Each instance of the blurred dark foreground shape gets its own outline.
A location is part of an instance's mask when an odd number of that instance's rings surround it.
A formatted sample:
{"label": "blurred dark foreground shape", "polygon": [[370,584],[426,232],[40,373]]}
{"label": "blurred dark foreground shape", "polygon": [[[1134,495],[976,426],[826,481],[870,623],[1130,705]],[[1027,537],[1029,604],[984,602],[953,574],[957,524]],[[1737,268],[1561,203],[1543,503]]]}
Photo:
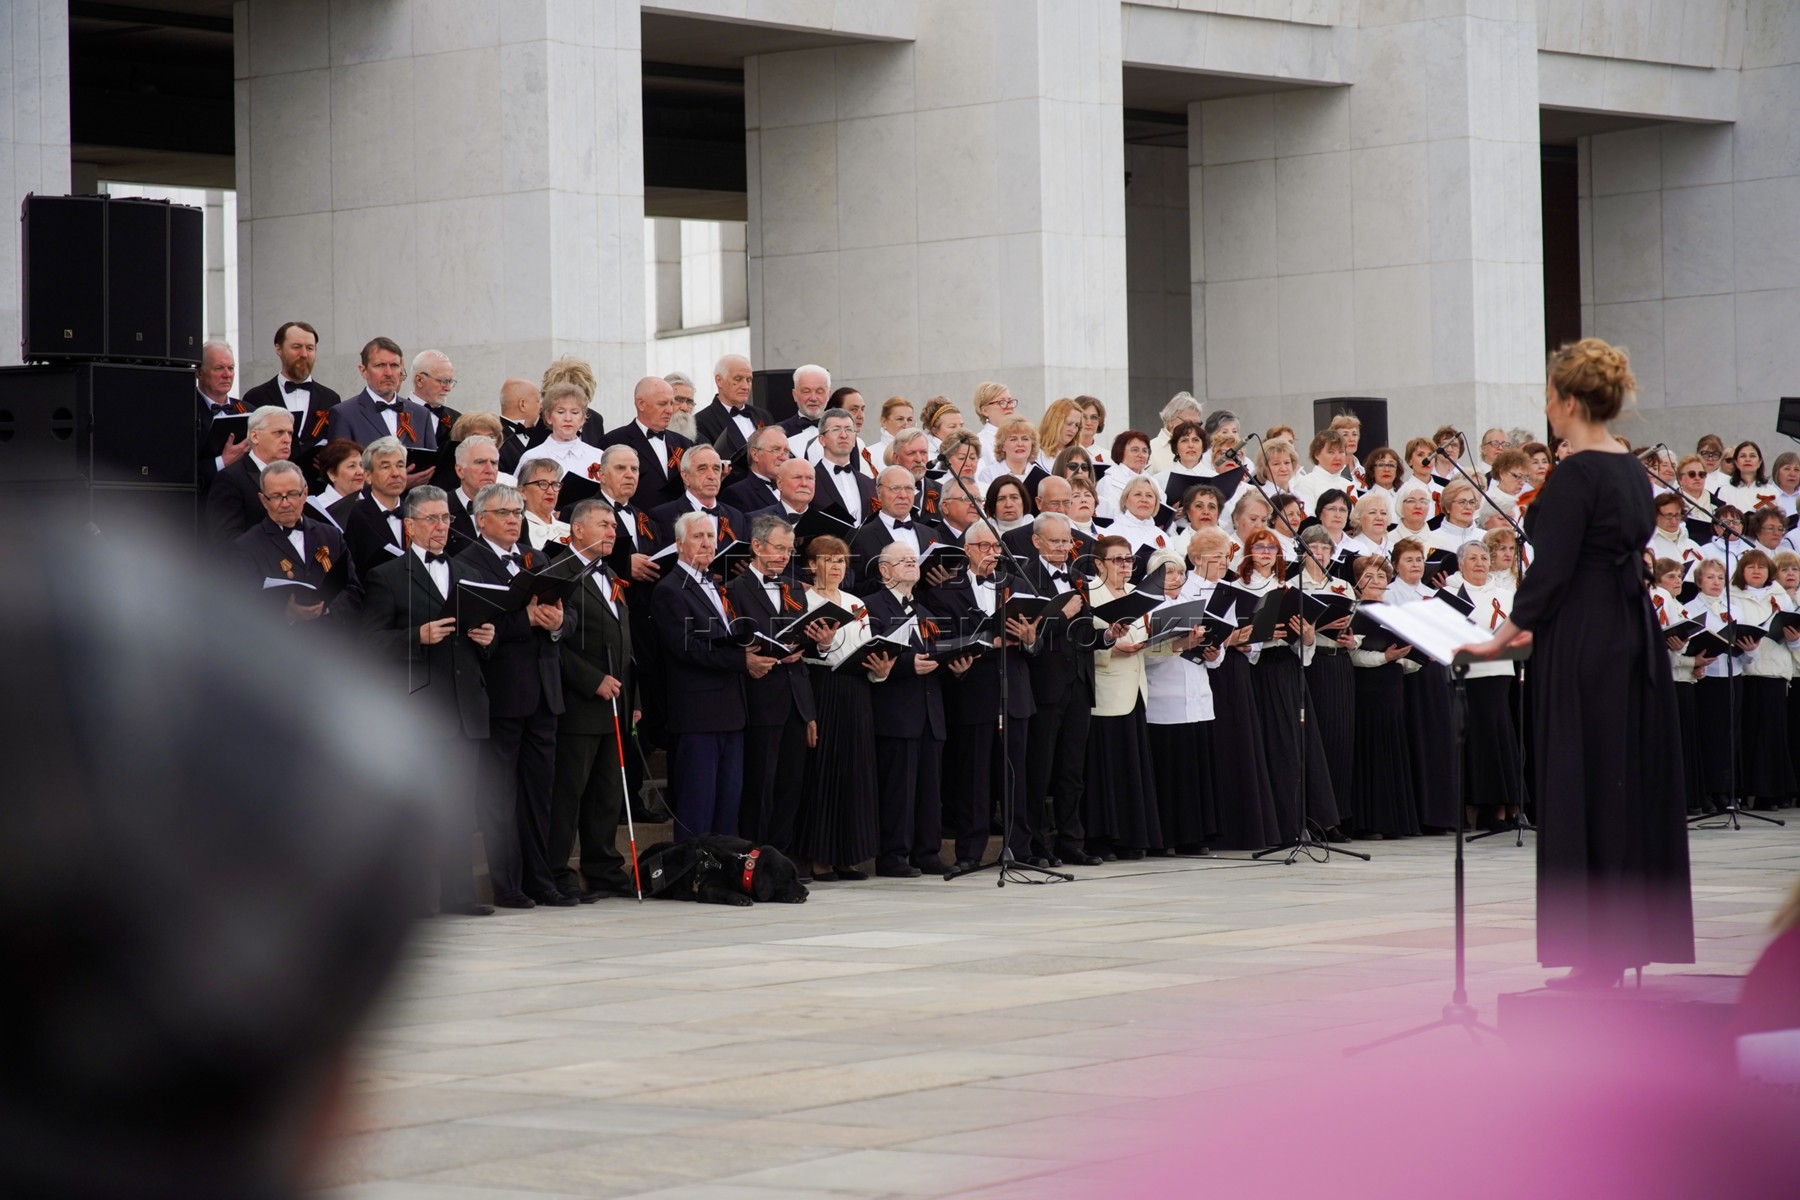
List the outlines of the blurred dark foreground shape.
{"label": "blurred dark foreground shape", "polygon": [[428,891],[438,809],[462,787],[419,751],[426,744],[347,661],[295,643],[177,549],[110,526],[106,539],[14,514],[0,534],[0,629],[5,629],[4,788],[0,790],[0,963],[0,1197],[283,1197],[300,1191],[344,1081],[346,1044],[392,968]]}

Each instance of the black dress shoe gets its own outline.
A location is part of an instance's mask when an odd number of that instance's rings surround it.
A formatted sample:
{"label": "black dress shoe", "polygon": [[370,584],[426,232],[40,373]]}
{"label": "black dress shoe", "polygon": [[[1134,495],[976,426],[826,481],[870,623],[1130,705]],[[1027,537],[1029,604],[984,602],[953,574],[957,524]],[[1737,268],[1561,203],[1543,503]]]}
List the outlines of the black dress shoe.
{"label": "black dress shoe", "polygon": [[954,865],[953,870],[965,872],[979,869],[980,863],[975,860],[958,860]]}
{"label": "black dress shoe", "polygon": [[555,907],[576,907],[580,902],[575,896],[558,892],[531,898],[540,906]]}
{"label": "black dress shoe", "polygon": [[918,878],[922,873],[920,869],[905,862],[877,864],[876,874],[882,877],[903,878]]}
{"label": "black dress shoe", "polygon": [[515,909],[530,909],[535,907],[537,903],[529,897],[521,894],[496,896],[495,905],[500,908]]}
{"label": "black dress shoe", "polygon": [[1050,869],[1056,869],[1062,867],[1063,863],[1062,859],[1053,854],[1043,855],[1041,859],[1042,864]]}
{"label": "black dress shoe", "polygon": [[1335,826],[1325,831],[1325,839],[1328,843],[1337,844],[1343,844],[1352,841],[1348,835],[1342,832],[1339,828]]}
{"label": "black dress shoe", "polygon": [[1083,850],[1063,853],[1060,857],[1062,861],[1070,865],[1091,866],[1101,865],[1103,861],[1100,857],[1089,853]]}
{"label": "black dress shoe", "polygon": [[863,881],[869,878],[867,873],[853,868],[840,866],[834,868],[836,878],[841,881]]}
{"label": "black dress shoe", "polygon": [[947,869],[939,857],[933,856],[928,856],[912,860],[912,865],[918,868],[921,873],[928,874],[943,874]]}
{"label": "black dress shoe", "polygon": [[1162,858],[1174,857],[1176,853],[1174,849],[1165,847],[1163,848],[1154,848],[1146,851],[1148,856]]}
{"label": "black dress shoe", "polygon": [[442,910],[445,915],[459,915],[475,917],[493,915],[496,910],[494,905],[472,902],[465,904],[448,907]]}
{"label": "black dress shoe", "polygon": [[610,891],[596,889],[592,890],[573,889],[561,893],[565,896],[573,898],[580,904],[591,904],[610,895]]}
{"label": "black dress shoe", "polygon": [[1141,849],[1135,849],[1117,848],[1114,853],[1117,859],[1123,861],[1137,861],[1145,858],[1145,851]]}

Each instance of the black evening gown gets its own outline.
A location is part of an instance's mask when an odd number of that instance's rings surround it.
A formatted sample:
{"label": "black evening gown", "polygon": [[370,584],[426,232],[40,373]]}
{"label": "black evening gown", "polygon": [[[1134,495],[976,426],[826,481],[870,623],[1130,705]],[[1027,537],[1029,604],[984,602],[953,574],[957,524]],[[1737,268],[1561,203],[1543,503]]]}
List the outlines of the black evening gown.
{"label": "black evening gown", "polygon": [[877,803],[878,787],[874,752],[874,730],[868,678],[861,672],[838,672],[821,665],[809,664],[818,716],[818,748],[807,758],[806,791],[796,844],[802,861],[849,867],[874,858],[879,848]]}
{"label": "black evening gown", "polygon": [[1592,965],[1604,969],[1655,962],[1686,963],[1696,961],[1682,770],[1670,762],[1680,746],[1679,718],[1668,653],[1646,589],[1642,551],[1654,528],[1653,510],[1640,465],[1631,455],[1584,450],[1558,464],[1526,516],[1526,532],[1537,556],[1515,599],[1512,621],[1534,634],[1535,795],[1538,813],[1538,955],[1545,966]]}
{"label": "black evening gown", "polygon": [[1140,696],[1132,712],[1123,716],[1093,716],[1090,723],[1084,803],[1084,821],[1090,853],[1102,853],[1105,848],[1128,850],[1162,849],[1165,844],[1160,826],[1159,803],[1144,704]]}
{"label": "black evening gown", "polygon": [[1450,677],[1446,668],[1434,662],[1425,662],[1419,671],[1406,675],[1403,686],[1404,713],[1414,799],[1420,826],[1445,831],[1457,827],[1460,789],[1456,768],[1456,753]]}
{"label": "black evening gown", "polygon": [[1312,701],[1308,716],[1309,723],[1316,722],[1339,810],[1345,809],[1351,789],[1356,722],[1356,673],[1348,654],[1341,647],[1329,648],[1322,645],[1327,635],[1320,633],[1312,662],[1304,669],[1308,691]]}
{"label": "black evening gown", "polygon": [[1346,817],[1358,831],[1381,834],[1385,838],[1416,836],[1420,831],[1412,783],[1412,772],[1404,711],[1405,679],[1404,666],[1397,660],[1380,666],[1355,668],[1356,699],[1355,744]]}
{"label": "black evening gown", "polygon": [[[1300,831],[1302,758],[1304,752],[1304,817],[1324,830],[1339,825],[1337,801],[1318,728],[1297,653],[1292,648],[1264,646],[1251,672],[1252,690],[1262,729],[1264,746],[1282,842],[1294,841]],[[1298,708],[1305,697],[1309,716],[1304,725],[1304,742]]]}
{"label": "black evening gown", "polygon": [[[1678,683],[1675,688],[1681,731],[1684,793],[1685,803],[1690,814],[1704,809],[1706,790],[1701,766],[1696,705],[1697,683]],[[1796,708],[1790,704],[1790,739]]]}
{"label": "black evening gown", "polygon": [[1468,678],[1466,685],[1468,709],[1465,767],[1465,802],[1483,811],[1523,804],[1522,760],[1514,717],[1514,679],[1501,676]]}
{"label": "black evening gown", "polygon": [[1741,706],[1742,676],[1728,677],[1707,675],[1695,682],[1696,728],[1700,773],[1705,793],[1709,800],[1720,806],[1734,793],[1742,798],[1742,766],[1737,724],[1742,714],[1733,712],[1734,692]]}
{"label": "black evening gown", "polygon": [[1788,680],[1776,677],[1746,675],[1742,681],[1739,741],[1743,770],[1739,794],[1743,798],[1754,797],[1759,808],[1771,808],[1788,803],[1795,793],[1795,777],[1787,743],[1787,702]]}
{"label": "black evening gown", "polygon": [[1213,847],[1240,850],[1260,850],[1277,844],[1281,837],[1266,759],[1262,729],[1250,679],[1253,669],[1246,655],[1234,649],[1226,651],[1209,678],[1214,701],[1215,720],[1205,724],[1211,739],[1212,786],[1218,817],[1218,834]]}
{"label": "black evening gown", "polygon": [[1165,724],[1147,724],[1158,806],[1158,817],[1163,846],[1175,849],[1207,845],[1216,829],[1209,760],[1211,743],[1208,720]]}

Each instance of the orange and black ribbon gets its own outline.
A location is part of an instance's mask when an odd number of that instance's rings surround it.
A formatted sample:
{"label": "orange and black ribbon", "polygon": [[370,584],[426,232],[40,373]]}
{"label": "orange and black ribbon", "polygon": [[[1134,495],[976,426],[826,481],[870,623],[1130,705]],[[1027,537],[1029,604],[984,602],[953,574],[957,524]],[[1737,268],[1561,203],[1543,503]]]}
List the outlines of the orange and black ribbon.
{"label": "orange and black ribbon", "polygon": [[396,419],[396,432],[404,440],[416,444],[417,439],[410,413],[403,408],[398,413]]}
{"label": "orange and black ribbon", "polygon": [[672,474],[678,471],[685,451],[682,447],[675,447],[670,451],[667,462],[667,471]]}
{"label": "orange and black ribbon", "polygon": [[1665,629],[1669,623],[1669,618],[1665,608],[1665,600],[1662,594],[1653,595],[1653,604],[1656,609],[1659,625]]}
{"label": "orange and black ribbon", "polygon": [[651,540],[652,534],[647,514],[640,511],[637,515],[637,527],[639,540]]}
{"label": "orange and black ribbon", "polygon": [[611,594],[611,598],[614,604],[622,602],[627,586],[626,582],[616,577],[612,580]]}
{"label": "orange and black ribbon", "polygon": [[738,540],[729,523],[729,519],[722,514],[718,518],[721,537],[733,541]]}
{"label": "orange and black ribbon", "polygon": [[314,559],[320,564],[324,572],[329,573],[332,569],[332,562],[328,547],[321,545],[314,554]]}
{"label": "orange and black ribbon", "polygon": [[1492,611],[1490,630],[1497,630],[1499,625],[1506,619],[1506,615],[1498,598],[1491,599]]}
{"label": "orange and black ribbon", "polygon": [[312,428],[308,436],[311,441],[319,438],[327,427],[330,410],[325,408],[316,415]]}
{"label": "orange and black ribbon", "polygon": [[794,595],[788,582],[784,580],[779,583],[779,590],[783,611],[795,612],[804,610],[804,605],[798,597]]}
{"label": "orange and black ribbon", "polygon": [[1776,500],[1775,494],[1757,494],[1754,508],[1774,507]]}
{"label": "orange and black ribbon", "polygon": [[721,606],[727,618],[736,621],[737,615],[724,588],[721,587],[717,589],[720,600]]}
{"label": "orange and black ribbon", "polygon": [[587,478],[597,482],[601,480],[603,472],[602,465],[598,462],[594,462],[589,465],[586,472]]}

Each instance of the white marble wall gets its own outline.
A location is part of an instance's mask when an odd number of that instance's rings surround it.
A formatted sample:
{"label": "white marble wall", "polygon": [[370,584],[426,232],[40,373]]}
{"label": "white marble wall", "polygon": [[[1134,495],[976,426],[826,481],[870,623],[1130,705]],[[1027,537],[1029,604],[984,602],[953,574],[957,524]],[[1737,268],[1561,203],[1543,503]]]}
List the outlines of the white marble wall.
{"label": "white marble wall", "polygon": [[1400,435],[1444,421],[1511,425],[1527,423],[1541,407],[1543,340],[1535,30],[1530,14],[1480,0],[1369,2],[1362,5],[1353,86],[1234,98],[1189,105],[1189,142],[1194,326],[1208,400],[1240,410],[1256,426],[1281,418],[1310,429],[1312,399],[1340,394],[1388,396],[1391,429]]}
{"label": "white marble wall", "polygon": [[1800,393],[1800,139],[1795,133],[1800,106],[1800,8],[1785,0],[1753,0],[1749,9],[1736,123],[1725,125],[1666,124],[1582,140],[1580,160],[1584,330],[1628,348],[1640,385],[1637,418],[1623,428],[1634,440],[1690,447],[1701,432],[1715,431],[1729,439],[1760,438],[1769,454],[1788,448],[1772,433],[1777,398]]}
{"label": "white marble wall", "polygon": [[1027,411],[1039,411],[1045,399],[1088,391],[1113,401],[1127,394],[1126,280],[1118,0],[919,0],[916,42],[793,52],[746,60],[749,185],[748,256],[753,359],[760,368],[818,361],[875,395],[967,397],[981,379],[1008,381]]}
{"label": "white marble wall", "polygon": [[1204,361],[1196,352],[1189,269],[1189,205],[1186,151],[1177,147],[1126,145],[1125,162],[1128,181],[1125,191],[1129,349],[1129,420],[1108,421],[1114,432],[1128,427],[1155,429],[1158,411],[1177,390],[1203,393],[1196,380],[1196,365]]}
{"label": "white marble wall", "polygon": [[0,200],[9,216],[0,229],[0,364],[20,362],[20,253],[17,218],[20,204],[28,193],[66,195],[70,185],[68,14],[66,0],[9,0],[0,6]]}
{"label": "white marble wall", "polygon": [[595,405],[614,421],[629,411],[630,389],[644,369],[644,274],[638,0],[512,0],[238,0],[235,11],[242,369],[248,383],[273,374],[272,333],[285,318],[307,319],[321,331],[320,377],[343,391],[356,387],[356,350],[377,333],[396,338],[409,354],[428,345],[443,349],[458,365],[457,407],[468,410],[495,403],[500,382],[511,374],[536,378],[550,359],[566,352],[588,358],[601,382]]}

